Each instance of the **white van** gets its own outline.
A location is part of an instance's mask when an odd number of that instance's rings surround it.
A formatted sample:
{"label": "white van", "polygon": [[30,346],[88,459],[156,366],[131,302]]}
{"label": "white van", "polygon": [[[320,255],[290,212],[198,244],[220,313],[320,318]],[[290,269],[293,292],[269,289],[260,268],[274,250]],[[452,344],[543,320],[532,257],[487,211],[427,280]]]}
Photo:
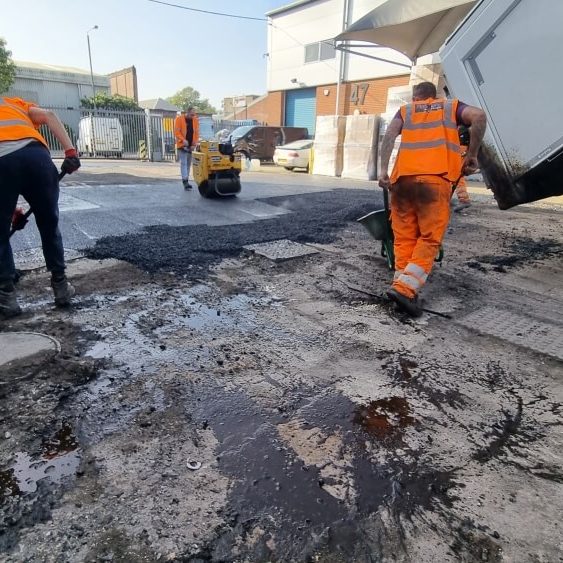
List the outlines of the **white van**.
{"label": "white van", "polygon": [[118,118],[114,117],[91,117],[87,116],[80,119],[78,133],[77,149],[81,155],[93,156],[94,154],[104,156],[110,156],[118,158],[122,157],[124,144],[122,127]]}

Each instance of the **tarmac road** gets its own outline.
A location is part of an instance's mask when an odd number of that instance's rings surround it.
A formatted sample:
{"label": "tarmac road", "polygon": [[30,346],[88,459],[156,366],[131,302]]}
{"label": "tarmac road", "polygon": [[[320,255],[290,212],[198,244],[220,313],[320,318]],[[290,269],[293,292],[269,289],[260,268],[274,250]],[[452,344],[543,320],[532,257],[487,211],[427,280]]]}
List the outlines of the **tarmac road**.
{"label": "tarmac road", "polygon": [[[87,240],[89,257],[69,262],[69,275],[78,292],[72,309],[53,309],[46,273],[39,269],[23,275],[18,287],[24,315],[0,324],[0,332],[41,332],[61,342],[61,352],[54,357],[31,357],[0,366],[0,559],[9,563],[86,562],[152,563],[156,561],[226,562],[415,563],[539,563],[560,561],[563,466],[563,322],[563,258],[561,210],[529,206],[500,212],[486,195],[464,214],[454,214],[445,242],[445,262],[434,270],[422,294],[430,307],[451,318],[426,315],[414,321],[397,314],[381,295],[392,278],[377,245],[354,219],[377,204],[379,195],[372,184],[265,171],[246,175],[240,199],[208,203],[177,185],[175,166],[122,163],[92,162],[62,192],[96,207],[81,210],[61,205],[65,234],[77,249]],[[242,244],[282,237],[309,243],[317,253],[279,263],[242,251]],[[115,224],[123,214],[133,232],[121,236]],[[33,226],[18,236],[32,236]]]}
{"label": "tarmac road", "polygon": [[[242,174],[242,191],[237,197],[220,200],[208,200],[201,197],[196,189],[185,191],[178,179],[178,166],[174,163],[147,163],[124,161],[84,161],[82,170],[62,180],[60,201],[61,227],[65,248],[78,250],[91,247],[100,237],[138,232],[147,226],[162,225],[178,226],[199,225],[216,226],[251,223],[289,213],[285,208],[261,202],[260,199],[276,196],[287,196],[324,191],[340,188],[373,189],[374,207],[381,199],[374,183],[333,178],[315,177],[302,173],[290,173],[272,166],[264,166],[262,172],[246,172]],[[12,238],[14,252],[29,251],[40,247],[40,238],[31,219],[30,224]]]}

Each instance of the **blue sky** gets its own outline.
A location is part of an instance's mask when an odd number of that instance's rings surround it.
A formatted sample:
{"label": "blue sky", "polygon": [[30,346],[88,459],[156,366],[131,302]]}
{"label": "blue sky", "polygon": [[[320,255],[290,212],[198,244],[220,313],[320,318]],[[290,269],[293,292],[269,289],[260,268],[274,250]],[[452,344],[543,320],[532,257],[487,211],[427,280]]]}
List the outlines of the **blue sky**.
{"label": "blue sky", "polygon": [[[267,26],[265,22],[234,19],[192,12],[153,3],[146,0],[29,0],[17,2],[1,1],[0,35],[6,39],[14,59],[89,69],[86,32],[96,24],[100,28],[90,33],[94,72],[104,74],[133,65],[137,68],[140,99],[168,97],[184,86],[192,86],[219,108],[222,97],[247,93],[263,94],[266,88]],[[232,13],[254,17],[264,17],[265,12],[286,4],[290,0],[244,0],[240,2],[229,0],[168,0],[173,3],[200,9]]]}

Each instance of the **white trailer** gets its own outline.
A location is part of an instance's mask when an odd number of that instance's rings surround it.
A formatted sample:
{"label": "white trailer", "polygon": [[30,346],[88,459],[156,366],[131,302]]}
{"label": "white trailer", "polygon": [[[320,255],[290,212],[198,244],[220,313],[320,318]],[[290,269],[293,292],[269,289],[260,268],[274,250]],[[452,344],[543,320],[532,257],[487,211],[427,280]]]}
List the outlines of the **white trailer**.
{"label": "white trailer", "polygon": [[561,54],[563,47],[563,0],[481,0],[440,49],[446,81],[451,94],[465,102],[483,108],[487,115],[488,123],[486,138],[479,160],[487,184],[493,191],[501,209],[563,193],[563,67],[561,63]]}

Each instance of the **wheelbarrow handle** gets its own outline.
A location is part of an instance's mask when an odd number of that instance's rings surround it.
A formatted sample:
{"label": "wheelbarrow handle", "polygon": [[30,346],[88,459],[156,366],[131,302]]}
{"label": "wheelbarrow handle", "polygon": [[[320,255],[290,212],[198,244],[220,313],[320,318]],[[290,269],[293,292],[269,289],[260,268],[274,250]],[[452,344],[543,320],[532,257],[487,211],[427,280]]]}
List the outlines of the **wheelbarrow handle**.
{"label": "wheelbarrow handle", "polygon": [[389,204],[389,191],[387,187],[383,188],[383,192],[384,208],[387,213],[389,213],[390,209]]}

